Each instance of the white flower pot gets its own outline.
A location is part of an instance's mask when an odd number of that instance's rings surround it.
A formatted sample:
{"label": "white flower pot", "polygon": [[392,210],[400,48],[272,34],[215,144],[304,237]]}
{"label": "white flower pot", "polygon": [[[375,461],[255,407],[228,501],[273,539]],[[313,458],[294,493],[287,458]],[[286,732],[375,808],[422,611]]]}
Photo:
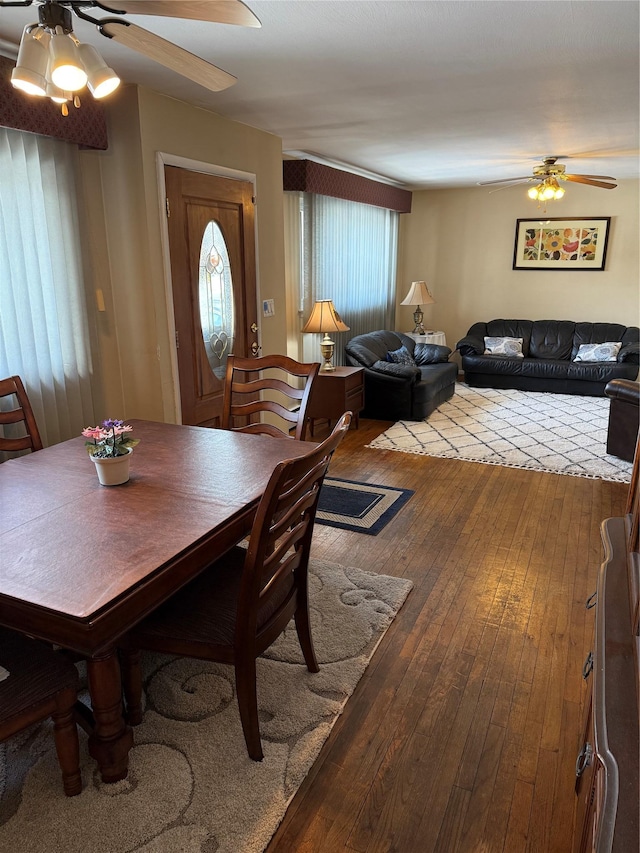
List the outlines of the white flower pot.
{"label": "white flower pot", "polygon": [[126,454],[121,456],[115,457],[100,458],[92,456],[92,460],[95,464],[100,484],[107,486],[119,485],[127,482],[130,476],[129,469],[130,459],[133,449],[129,448]]}

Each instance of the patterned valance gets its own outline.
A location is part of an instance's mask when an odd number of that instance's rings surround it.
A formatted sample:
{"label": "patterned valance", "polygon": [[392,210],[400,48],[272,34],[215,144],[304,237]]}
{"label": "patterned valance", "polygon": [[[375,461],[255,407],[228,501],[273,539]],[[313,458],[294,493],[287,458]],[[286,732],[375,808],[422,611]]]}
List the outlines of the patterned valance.
{"label": "patterned valance", "polygon": [[70,105],[68,117],[62,116],[60,106],[45,97],[32,97],[13,88],[10,80],[15,61],[0,55],[0,126],[57,138],[85,147],[104,150],[108,147],[106,119],[102,105],[87,92],[82,93],[82,104],[79,110]]}
{"label": "patterned valance", "polygon": [[411,213],[412,193],[408,191],[308,160],[283,160],[283,187],[285,191],[298,191],[314,193],[382,207],[402,213]]}

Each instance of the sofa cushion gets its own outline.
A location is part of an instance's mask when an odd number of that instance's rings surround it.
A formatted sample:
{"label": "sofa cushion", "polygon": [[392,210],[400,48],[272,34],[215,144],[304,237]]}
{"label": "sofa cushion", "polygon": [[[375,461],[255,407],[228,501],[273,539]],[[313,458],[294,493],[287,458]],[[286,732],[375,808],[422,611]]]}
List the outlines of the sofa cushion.
{"label": "sofa cushion", "polygon": [[573,360],[575,362],[616,362],[618,357],[619,352],[622,346],[622,342],[606,342],[597,344],[580,344],[578,352]]}
{"label": "sofa cushion", "polygon": [[396,333],[384,329],[353,337],[346,345],[346,352],[352,364],[371,368],[376,361],[386,361],[386,356],[388,352],[396,350],[404,345],[411,353],[413,342],[411,338],[404,340]]}
{"label": "sofa cushion", "polygon": [[575,359],[581,344],[591,344],[622,341],[624,344],[633,340],[629,334],[635,328],[636,336],[635,340],[637,340],[637,327],[625,327],[619,324],[607,323],[598,323],[580,322],[575,325],[571,359]]}
{"label": "sofa cushion", "polygon": [[385,361],[387,360],[379,360],[374,362],[370,369],[380,373],[401,379],[414,381],[420,378],[420,369],[414,364],[405,364]]}
{"label": "sofa cushion", "polygon": [[393,363],[400,364],[411,365],[416,366],[416,360],[404,345],[398,349],[387,353],[386,360]]}
{"label": "sofa cushion", "polygon": [[528,355],[535,358],[561,360],[563,359],[569,361],[571,357],[575,328],[576,324],[572,321],[539,320],[533,322],[532,326],[530,343]]}
{"label": "sofa cushion", "polygon": [[451,352],[450,348],[442,345],[422,343],[416,343],[414,354],[415,363],[419,366],[447,362]]}
{"label": "sofa cushion", "polygon": [[492,337],[484,336],[484,355],[498,355],[511,358],[524,358],[522,349],[523,343],[523,338],[501,337]]}

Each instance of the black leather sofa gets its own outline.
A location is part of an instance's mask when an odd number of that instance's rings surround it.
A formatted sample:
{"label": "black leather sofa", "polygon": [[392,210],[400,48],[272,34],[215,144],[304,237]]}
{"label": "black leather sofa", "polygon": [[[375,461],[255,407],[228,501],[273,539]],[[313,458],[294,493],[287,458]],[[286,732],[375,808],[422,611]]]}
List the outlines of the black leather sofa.
{"label": "black leather sofa", "polygon": [[[417,343],[409,336],[391,331],[379,330],[352,338],[347,344],[345,349],[347,360],[350,365],[364,368],[365,404],[362,417],[386,420],[424,420],[442,403],[453,396],[457,374],[457,364],[448,361],[451,348],[432,344]],[[404,364],[388,361],[388,354],[399,350],[403,347],[407,350],[415,363]]]}
{"label": "black leather sofa", "polygon": [[[455,348],[461,353],[465,381],[469,386],[602,396],[607,383],[614,379],[636,379],[639,370],[640,342],[640,329],[619,324],[545,320],[494,319],[488,322],[476,322]],[[616,361],[574,361],[581,344],[601,344],[606,342],[622,342]],[[485,337],[508,337],[522,339],[523,358],[485,354]]]}

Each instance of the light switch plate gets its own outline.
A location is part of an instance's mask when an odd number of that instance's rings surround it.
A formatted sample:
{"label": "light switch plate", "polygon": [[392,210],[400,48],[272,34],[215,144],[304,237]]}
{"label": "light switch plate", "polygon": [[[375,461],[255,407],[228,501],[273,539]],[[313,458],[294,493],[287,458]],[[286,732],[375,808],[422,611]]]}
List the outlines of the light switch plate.
{"label": "light switch plate", "polygon": [[263,301],[263,317],[273,317],[275,314],[274,299],[267,299]]}

